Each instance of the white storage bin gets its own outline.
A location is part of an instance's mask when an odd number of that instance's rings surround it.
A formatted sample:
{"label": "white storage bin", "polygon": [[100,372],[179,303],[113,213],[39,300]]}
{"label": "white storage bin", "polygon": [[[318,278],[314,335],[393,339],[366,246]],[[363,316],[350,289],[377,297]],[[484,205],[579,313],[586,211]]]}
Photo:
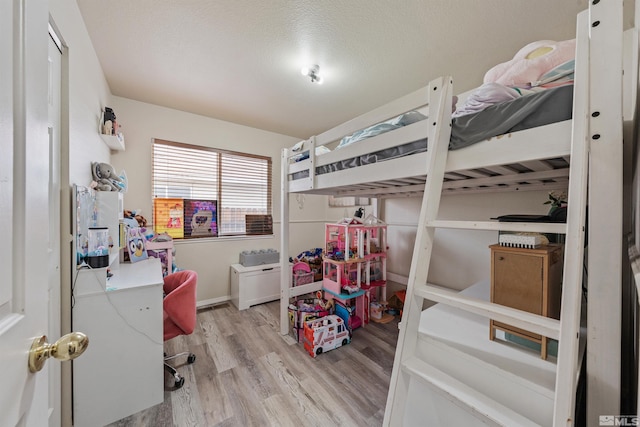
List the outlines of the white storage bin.
{"label": "white storage bin", "polygon": [[242,266],[247,267],[270,264],[277,263],[279,262],[279,254],[277,250],[273,249],[269,249],[265,250],[261,250],[245,251],[241,252],[239,257],[239,261]]}
{"label": "white storage bin", "polygon": [[240,310],[246,309],[253,305],[280,299],[280,263],[246,267],[239,264],[231,264],[231,302]]}

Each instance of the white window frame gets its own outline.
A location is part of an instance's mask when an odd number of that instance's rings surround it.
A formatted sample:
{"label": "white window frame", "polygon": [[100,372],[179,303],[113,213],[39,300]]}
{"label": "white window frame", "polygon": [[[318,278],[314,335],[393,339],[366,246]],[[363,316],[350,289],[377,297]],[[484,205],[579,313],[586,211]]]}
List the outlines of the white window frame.
{"label": "white window frame", "polygon": [[246,215],[267,215],[264,220],[269,222],[269,228],[261,228],[261,234],[273,234],[271,219],[273,214],[272,165],[271,157],[176,142],[153,138],[152,143],[152,198],[172,198],[217,200],[217,215],[218,237],[254,235],[246,232]]}

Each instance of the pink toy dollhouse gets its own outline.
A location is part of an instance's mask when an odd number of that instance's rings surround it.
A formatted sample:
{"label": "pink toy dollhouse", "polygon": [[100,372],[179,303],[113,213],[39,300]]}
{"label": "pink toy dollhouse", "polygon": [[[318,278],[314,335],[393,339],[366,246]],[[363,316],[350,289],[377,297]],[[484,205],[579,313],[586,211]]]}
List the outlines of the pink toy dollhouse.
{"label": "pink toy dollhouse", "polygon": [[[386,224],[369,215],[363,223],[354,218],[346,218],[337,223],[325,225],[325,255],[323,261],[323,285],[326,297],[332,297],[341,303],[347,305],[355,305],[355,313],[361,320],[363,325],[369,322],[369,306],[372,291],[379,301],[384,301],[386,297]],[[350,299],[355,299],[355,304],[348,303]],[[377,295],[377,289],[381,289],[380,295]]]}

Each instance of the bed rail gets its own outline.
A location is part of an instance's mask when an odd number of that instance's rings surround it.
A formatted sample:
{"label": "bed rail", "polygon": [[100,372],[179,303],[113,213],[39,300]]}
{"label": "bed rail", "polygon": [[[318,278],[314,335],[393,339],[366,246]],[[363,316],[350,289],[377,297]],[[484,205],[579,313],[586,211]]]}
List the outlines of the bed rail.
{"label": "bed rail", "polygon": [[[448,157],[443,192],[490,192],[567,189],[570,152],[571,121],[565,121],[530,130],[503,135],[451,152]],[[285,184],[288,192],[299,192],[339,196],[360,196],[381,198],[415,196],[421,195],[426,181],[426,151],[384,162],[374,163],[358,167],[358,171],[347,169],[319,175],[312,173],[316,167],[331,163],[342,150],[360,155],[370,144],[396,146],[426,132],[427,120],[403,128],[371,138],[366,144],[355,144],[340,150],[288,165],[288,178],[302,170],[306,177],[302,179],[288,180]],[[537,141],[534,148],[532,140]]]}
{"label": "bed rail", "polygon": [[[339,197],[359,196],[380,198],[418,196],[422,194],[426,178],[426,145],[426,136],[430,121],[428,115],[428,86],[317,136],[302,141],[292,148],[283,150],[283,159],[286,169],[283,175],[283,183],[285,192],[331,195]],[[570,157],[571,121],[567,120],[540,127],[501,135],[467,147],[452,151],[448,157],[443,192],[492,192],[566,189],[568,184],[568,170]],[[419,110],[428,117],[424,120],[368,138],[365,143],[360,142],[317,156],[315,149],[324,145],[334,145],[344,136],[413,110]],[[363,164],[359,163],[362,156],[370,156],[383,150],[395,150],[407,143],[417,144],[410,155],[393,157],[389,160]],[[335,166],[340,161],[347,161],[358,166],[344,169]],[[303,154],[306,158],[299,160]],[[317,171],[323,169],[328,172]]]}
{"label": "bed rail", "polygon": [[392,118],[408,111],[421,109],[428,106],[429,92],[430,84],[404,96],[346,122],[321,134],[317,135],[316,140],[317,144],[322,145],[326,145],[336,141],[347,135],[351,134],[357,131]]}
{"label": "bed rail", "polygon": [[[283,149],[283,161],[286,166],[286,179],[284,183],[287,192],[313,192],[318,191],[316,167],[330,164],[339,159],[347,159],[385,149],[395,148],[404,144],[426,138],[427,126],[427,119],[398,129],[394,131],[369,138],[366,144],[354,144],[346,146],[338,150],[334,150],[320,156],[316,156],[316,148],[326,146],[331,149],[336,147],[341,139],[363,129],[389,120],[411,111],[419,111],[428,117],[428,108],[429,86],[426,86],[401,98],[397,99],[311,138],[301,141],[291,148]],[[354,183],[352,179],[344,178],[339,176],[331,179],[331,184],[324,183],[323,188],[340,186],[347,187]],[[365,173],[360,180],[361,182],[374,181],[374,177]]]}

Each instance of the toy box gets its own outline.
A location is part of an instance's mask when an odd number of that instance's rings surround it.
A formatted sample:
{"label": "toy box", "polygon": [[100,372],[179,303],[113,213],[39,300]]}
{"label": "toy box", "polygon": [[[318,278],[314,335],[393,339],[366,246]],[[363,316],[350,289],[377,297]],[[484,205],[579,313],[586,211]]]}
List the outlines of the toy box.
{"label": "toy box", "polygon": [[304,330],[304,324],[308,321],[326,316],[333,313],[333,303],[322,298],[316,298],[318,297],[298,300],[293,302],[289,305],[288,310],[290,325],[290,335],[298,342],[303,342]]}
{"label": "toy box", "polygon": [[304,272],[297,272],[293,274],[293,286],[299,286],[301,285],[313,283],[314,279],[314,274],[311,272],[306,273]]}
{"label": "toy box", "polygon": [[279,262],[279,252],[274,249],[263,249],[261,250],[242,251],[239,256],[239,262],[243,267],[248,267],[266,264],[271,264]]}
{"label": "toy box", "polygon": [[311,271],[310,267],[307,263],[303,262],[296,262],[292,268],[292,282],[293,286],[298,286],[313,283],[314,275]]}
{"label": "toy box", "polygon": [[312,273],[314,273],[313,282],[322,281],[322,260],[323,248],[312,248],[312,249],[302,252],[296,257],[290,260],[294,262],[304,262],[308,264]]}
{"label": "toy box", "polygon": [[298,342],[302,344],[304,335],[304,329],[303,327],[305,322],[323,317],[329,314],[329,312],[324,310],[320,311],[306,312],[297,310],[289,306],[290,331],[290,335]]}

